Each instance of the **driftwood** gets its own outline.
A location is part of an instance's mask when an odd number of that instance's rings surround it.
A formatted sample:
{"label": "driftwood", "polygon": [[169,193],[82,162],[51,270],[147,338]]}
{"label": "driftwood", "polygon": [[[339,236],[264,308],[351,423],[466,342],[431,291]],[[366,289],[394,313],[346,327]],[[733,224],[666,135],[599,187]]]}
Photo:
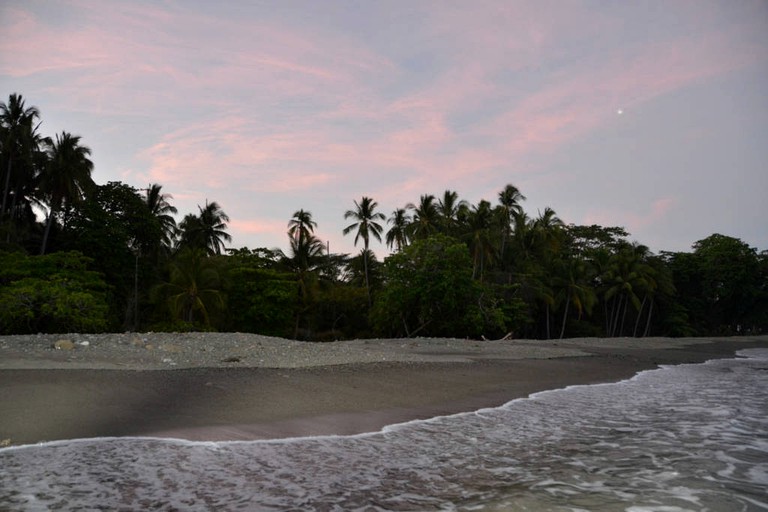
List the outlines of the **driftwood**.
{"label": "driftwood", "polygon": [[514,339],[514,332],[509,332],[503,337],[499,339],[495,340],[489,340],[483,335],[481,335],[482,340],[487,341],[502,341]]}

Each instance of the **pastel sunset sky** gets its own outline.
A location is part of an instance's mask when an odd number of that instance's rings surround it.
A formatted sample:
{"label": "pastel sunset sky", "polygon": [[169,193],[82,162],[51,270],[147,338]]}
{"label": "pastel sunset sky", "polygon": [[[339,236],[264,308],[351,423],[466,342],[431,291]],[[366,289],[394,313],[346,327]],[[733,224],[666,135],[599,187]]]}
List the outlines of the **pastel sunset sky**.
{"label": "pastel sunset sky", "polygon": [[[0,3],[0,91],[3,102],[15,91],[41,110],[44,136],[69,130],[92,149],[96,182],[121,181],[139,188],[159,182],[182,216],[208,201],[217,201],[231,218],[232,247],[287,247],[287,221],[300,208],[313,212],[319,238],[329,241],[332,252],[356,252],[352,236],[343,237],[344,212],[365,194],[374,198],[385,215],[428,192],[438,196],[447,188],[473,203],[485,198],[496,204],[498,191],[511,182],[529,199],[522,204],[531,217],[551,206],[566,223],[622,226],[652,250],[689,250],[692,243],[716,232],[741,238],[752,246],[768,250],[768,4],[765,0],[529,1],[368,1],[312,0],[203,2],[199,1],[11,0]],[[379,255],[387,254],[384,245],[373,244]]]}

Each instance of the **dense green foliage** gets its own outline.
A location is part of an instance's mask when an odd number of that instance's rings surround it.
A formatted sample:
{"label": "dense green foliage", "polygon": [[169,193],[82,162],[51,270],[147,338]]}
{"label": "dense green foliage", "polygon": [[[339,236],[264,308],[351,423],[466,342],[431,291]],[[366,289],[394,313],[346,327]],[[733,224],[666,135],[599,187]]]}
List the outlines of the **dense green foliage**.
{"label": "dense green foliage", "polygon": [[46,332],[101,332],[108,328],[108,316],[107,287],[101,275],[86,269],[92,261],[76,252],[63,252],[42,256],[27,256],[21,253],[0,252],[0,333],[11,334]]}
{"label": "dense green foliage", "polygon": [[[229,330],[315,340],[376,336],[520,337],[698,335],[764,332],[768,326],[768,255],[735,238],[716,234],[697,242],[690,252],[652,254],[647,247],[631,241],[623,227],[565,225],[550,207],[533,219],[521,207],[526,198],[513,184],[502,187],[496,198],[471,204],[449,189],[438,195],[426,194],[385,216],[373,198],[363,197],[338,214],[349,222],[342,232],[363,243],[359,254],[327,254],[326,244],[315,236],[316,223],[309,211],[298,209],[287,224],[288,249],[227,249],[229,218],[218,203],[208,201],[177,223],[171,197],[157,183],[140,190],[118,181],[99,186],[91,180],[90,150],[78,136],[64,132],[51,139],[38,134],[40,112],[14,93],[0,110],[0,334],[42,332],[128,330]],[[380,262],[370,244],[383,242],[394,252]]]}

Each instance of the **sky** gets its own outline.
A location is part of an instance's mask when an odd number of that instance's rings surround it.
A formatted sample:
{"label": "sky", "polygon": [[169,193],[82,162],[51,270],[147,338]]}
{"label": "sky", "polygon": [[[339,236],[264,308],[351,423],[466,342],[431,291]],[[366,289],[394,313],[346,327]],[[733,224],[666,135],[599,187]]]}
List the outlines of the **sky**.
{"label": "sky", "polygon": [[[315,234],[335,252],[355,253],[354,235],[343,236],[344,213],[365,195],[373,198],[385,216],[428,193],[439,197],[448,188],[474,205],[483,198],[496,204],[499,192],[510,182],[528,198],[522,205],[533,218],[550,206],[565,223],[622,226],[653,251],[689,251],[693,243],[715,233],[737,237],[760,250],[768,249],[768,8],[766,0],[522,1],[360,1],[342,0],[226,1],[3,0],[0,4],[0,97],[17,92],[41,111],[43,136],[70,131],[92,150],[95,182],[121,181],[138,188],[159,182],[179,211],[178,219],[215,200],[230,217],[231,247],[287,248],[287,223],[297,209],[309,210],[318,224]],[[373,241],[372,249],[385,256],[386,247]]]}

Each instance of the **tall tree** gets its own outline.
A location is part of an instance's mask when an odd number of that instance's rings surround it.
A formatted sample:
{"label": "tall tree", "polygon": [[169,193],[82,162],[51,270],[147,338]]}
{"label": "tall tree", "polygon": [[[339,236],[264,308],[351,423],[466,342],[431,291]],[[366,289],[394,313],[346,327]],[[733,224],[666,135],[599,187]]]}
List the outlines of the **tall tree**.
{"label": "tall tree", "polygon": [[414,211],[409,229],[409,235],[412,240],[425,239],[438,232],[439,222],[439,216],[434,195],[421,195],[418,206],[411,203],[405,206]]}
{"label": "tall tree", "polygon": [[314,232],[314,228],[317,227],[317,223],[313,221],[311,212],[300,209],[294,213],[292,218],[289,222],[288,227],[289,225],[288,236],[295,240],[297,247],[303,246],[306,240],[308,240]]}
{"label": "tall tree", "polygon": [[467,234],[468,243],[472,257],[473,267],[472,277],[483,280],[486,263],[492,262],[495,255],[495,249],[493,243],[493,237],[491,233],[494,218],[490,203],[482,199],[477,205],[472,207],[468,215],[467,220],[468,233]]}
{"label": "tall tree", "polygon": [[162,193],[162,186],[158,184],[150,184],[145,191],[144,199],[151,214],[156,218],[162,229],[162,246],[169,250],[172,244],[172,238],[176,230],[176,221],[172,215],[178,212],[177,208],[173,206],[169,203],[169,199],[172,199],[172,195]]}
{"label": "tall tree", "polygon": [[205,327],[209,327],[211,323],[211,313],[224,309],[225,297],[222,291],[223,281],[216,259],[207,257],[202,250],[190,248],[183,250],[171,261],[169,282],[160,285],[156,290],[155,294],[164,297],[173,317],[186,323],[191,327],[200,320]]}
{"label": "tall tree", "polygon": [[459,217],[462,210],[468,210],[469,205],[465,200],[460,200],[457,192],[449,190],[445,190],[442,198],[438,201],[437,210],[443,232],[449,236],[453,236],[459,223]]}
{"label": "tall tree", "polygon": [[584,260],[573,258],[558,261],[559,273],[555,282],[560,289],[558,294],[561,301],[565,300],[560,336],[561,340],[565,333],[570,306],[573,305],[578,314],[578,318],[581,319],[583,313],[591,314],[592,310],[597,299],[594,291],[590,284],[590,279],[588,273],[589,269],[587,264]]}
{"label": "tall tree", "polygon": [[52,224],[56,215],[64,205],[76,203],[83,198],[87,190],[94,186],[91,176],[93,164],[89,157],[92,151],[87,147],[80,144],[81,137],[72,135],[67,132],[63,132],[47,147],[48,161],[42,175],[40,187],[43,193],[48,199],[49,207],[48,216],[41,246],[40,255],[45,254]]}
{"label": "tall tree", "polygon": [[13,235],[18,236],[20,229],[31,229],[36,221],[32,205],[39,202],[36,196],[39,174],[45,162],[45,155],[41,149],[49,139],[44,138],[37,132],[39,113],[36,107],[27,107],[21,95],[11,94],[8,103],[0,103],[0,171],[2,191],[2,198],[0,202],[0,222],[5,221],[6,242],[10,242]]}
{"label": "tall tree", "polygon": [[398,252],[400,251],[408,245],[408,227],[411,221],[411,219],[405,208],[399,208],[393,211],[387,222],[393,226],[386,232],[386,243],[389,248],[395,247]]}
{"label": "tall tree", "polygon": [[503,265],[506,258],[506,252],[507,242],[511,234],[511,225],[515,214],[519,215],[524,213],[520,202],[526,200],[526,197],[522,195],[518,188],[508,183],[503,190],[498,193],[498,198],[502,213],[503,225],[501,236],[501,240],[500,257]]}
{"label": "tall tree", "polygon": [[371,304],[369,275],[368,268],[368,257],[370,237],[371,235],[381,243],[382,226],[376,220],[386,220],[384,214],[375,211],[379,203],[368,197],[364,196],[359,203],[354,200],[355,209],[346,211],[343,218],[347,219],[351,218],[356,221],[343,229],[343,234],[346,235],[356,229],[356,233],[354,241],[355,246],[361,237],[364,243],[363,257],[366,287],[368,291],[369,305]]}
{"label": "tall tree", "polygon": [[6,166],[4,177],[2,203],[0,214],[6,214],[7,201],[11,187],[14,161],[24,157],[40,140],[35,136],[37,127],[35,123],[39,116],[39,110],[34,106],[26,107],[23,97],[15,93],[10,95],[8,103],[0,102],[0,130],[2,130],[2,138],[0,147]]}
{"label": "tall tree", "polygon": [[206,202],[205,208],[198,206],[199,215],[188,214],[179,225],[181,236],[179,243],[180,248],[195,248],[205,250],[208,255],[221,254],[225,247],[224,242],[231,242],[231,237],[226,231],[229,218],[215,201],[210,203]]}

